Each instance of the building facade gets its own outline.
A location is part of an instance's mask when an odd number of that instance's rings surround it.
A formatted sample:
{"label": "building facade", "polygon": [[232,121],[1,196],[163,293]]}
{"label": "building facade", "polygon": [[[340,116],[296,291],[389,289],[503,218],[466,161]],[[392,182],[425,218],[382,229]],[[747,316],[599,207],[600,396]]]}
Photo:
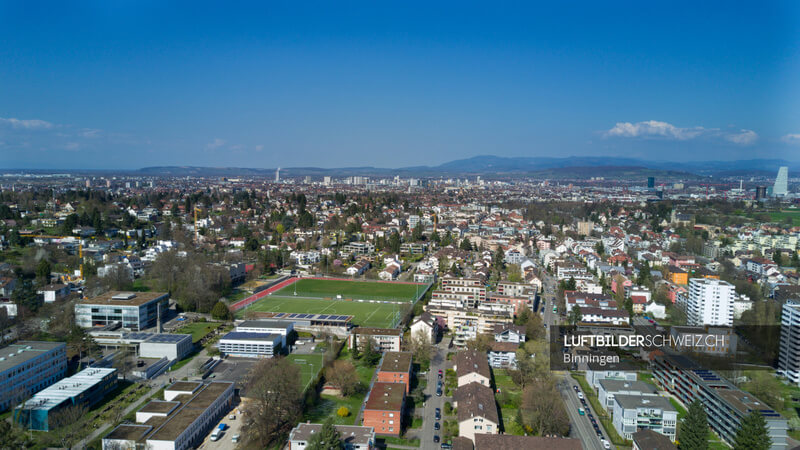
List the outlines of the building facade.
{"label": "building facade", "polygon": [[112,291],[94,298],[81,300],[75,304],[75,316],[76,324],[83,328],[89,328],[97,326],[105,326],[118,321],[123,328],[139,331],[157,326],[159,311],[163,320],[168,309],[169,294],[162,292],[126,292]]}
{"label": "building facade", "polygon": [[734,304],[736,297],[735,286],[725,281],[703,278],[692,278],[689,283],[689,293],[687,305],[687,321],[689,325],[699,326],[708,325],[733,326]]}
{"label": "building facade", "polygon": [[66,343],[56,342],[19,341],[18,342],[0,349],[0,410],[4,411],[17,406],[19,402],[48,387],[66,376],[67,368]]}

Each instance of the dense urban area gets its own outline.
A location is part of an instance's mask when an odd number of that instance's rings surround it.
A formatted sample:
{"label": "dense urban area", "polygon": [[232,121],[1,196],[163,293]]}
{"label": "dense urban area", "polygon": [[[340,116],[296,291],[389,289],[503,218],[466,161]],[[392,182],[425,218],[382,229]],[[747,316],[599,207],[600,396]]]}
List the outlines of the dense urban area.
{"label": "dense urban area", "polygon": [[[0,408],[0,448],[181,449],[529,449],[789,449],[800,445],[800,199],[797,180],[781,167],[776,175],[737,177],[604,177],[601,168],[593,175],[554,180],[482,176],[416,178],[341,176],[242,177],[20,172],[0,176]],[[671,346],[610,347],[574,337],[632,335],[670,337]],[[678,343],[691,336],[714,337],[688,349]],[[704,357],[738,363],[710,364]]]}

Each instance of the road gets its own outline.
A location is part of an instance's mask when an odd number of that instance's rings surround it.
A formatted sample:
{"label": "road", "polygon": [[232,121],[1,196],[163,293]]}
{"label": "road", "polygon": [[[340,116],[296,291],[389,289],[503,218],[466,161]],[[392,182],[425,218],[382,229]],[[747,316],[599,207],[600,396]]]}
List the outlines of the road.
{"label": "road", "polygon": [[444,374],[447,368],[452,367],[452,361],[447,361],[446,357],[451,338],[444,338],[436,346],[431,361],[430,369],[426,375],[427,385],[425,391],[424,390],[426,399],[423,411],[423,422],[422,429],[419,434],[420,440],[420,449],[427,450],[440,449],[440,444],[433,442],[433,435],[443,436],[442,430],[434,431],[434,423],[438,422],[443,426],[443,420],[435,421],[435,408],[439,408],[444,416],[444,403],[450,399],[444,396],[440,397],[436,396],[436,390],[438,378],[438,372],[441,368]]}
{"label": "road", "polygon": [[[582,405],[573,387],[578,384],[568,376],[566,375],[558,382],[558,387],[561,394],[570,419],[571,424],[570,437],[578,438],[582,442],[584,450],[602,450],[604,448],[591,423],[588,415],[581,416],[578,411],[579,408],[583,408],[588,411],[591,411],[597,421],[598,415],[592,410],[591,405],[588,401],[586,406]],[[602,433],[602,425],[598,422]],[[602,439],[606,436],[603,431]]]}

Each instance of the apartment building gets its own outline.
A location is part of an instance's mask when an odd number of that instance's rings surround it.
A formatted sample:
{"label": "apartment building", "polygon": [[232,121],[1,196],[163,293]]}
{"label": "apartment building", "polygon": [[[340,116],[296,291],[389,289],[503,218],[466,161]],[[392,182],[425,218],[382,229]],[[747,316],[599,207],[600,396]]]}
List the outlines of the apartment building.
{"label": "apartment building", "polygon": [[374,428],[376,434],[392,435],[399,436],[401,429],[403,411],[406,393],[406,387],[405,383],[397,383],[375,382],[371,390],[365,403],[362,418],[362,426],[370,427]]}
{"label": "apartment building", "polygon": [[496,325],[504,325],[513,323],[513,315],[509,312],[497,312],[474,309],[469,309],[446,307],[438,307],[426,305],[426,311],[432,315],[442,320],[453,334],[453,344],[458,347],[464,347],[468,341],[475,339],[478,334],[491,334]]}
{"label": "apartment building", "polygon": [[475,383],[486,386],[490,386],[491,372],[486,353],[475,350],[463,350],[456,353],[454,370],[456,371],[457,379],[457,386],[463,386],[471,383]]}
{"label": "apartment building", "polygon": [[406,394],[408,394],[410,387],[410,382],[412,363],[412,352],[385,352],[382,357],[379,367],[376,374],[376,380],[380,382],[403,383],[406,387]]}
{"label": "apartment building", "polygon": [[725,281],[702,278],[692,278],[689,283],[689,294],[686,309],[688,324],[696,326],[710,325],[727,326],[733,326],[734,304],[736,298],[735,286]]}
{"label": "apartment building", "polygon": [[457,410],[457,418],[459,425],[459,436],[475,441],[475,434],[499,434],[499,416],[493,390],[488,385],[472,382],[465,385],[459,385],[453,398],[454,406]]}
{"label": "apartment building", "polygon": [[658,396],[648,396],[642,397],[637,395],[623,394],[616,394],[614,399],[612,423],[618,434],[629,441],[634,433],[642,429],[648,429],[664,435],[674,442],[675,440],[677,425],[677,411],[667,398]]}
{"label": "apartment building", "polygon": [[367,342],[371,342],[374,348],[380,352],[398,352],[401,350],[402,336],[402,330],[396,329],[375,328],[365,327],[355,327],[352,331],[348,338],[350,347],[362,349]]}
{"label": "apartment building", "polygon": [[634,380],[602,379],[599,382],[598,395],[598,400],[605,411],[613,412],[614,404],[614,399],[616,395],[631,395],[641,397],[657,396],[658,392],[657,388],[651,384],[642,381]]}
{"label": "apartment building", "polygon": [[778,372],[796,384],[800,384],[800,301],[792,299],[788,299],[785,303],[782,309],[780,346],[778,358]]}
{"label": "apartment building", "polygon": [[[373,427],[345,425],[334,425],[335,430],[339,433],[341,445],[344,450],[372,450],[375,446],[375,431]],[[289,450],[305,450],[314,434],[319,433],[322,428],[322,424],[301,423],[292,429],[289,435]]]}
{"label": "apartment building", "polygon": [[686,407],[694,401],[699,400],[705,408],[710,428],[729,444],[733,443],[734,438],[743,417],[756,409],[764,416],[772,443],[771,450],[785,450],[787,446],[788,423],[779,413],[773,410],[766,404],[751,394],[740,390],[731,383],[710,370],[704,369],[686,357],[665,354],[655,356],[651,363],[653,376],[662,389],[674,396]]}

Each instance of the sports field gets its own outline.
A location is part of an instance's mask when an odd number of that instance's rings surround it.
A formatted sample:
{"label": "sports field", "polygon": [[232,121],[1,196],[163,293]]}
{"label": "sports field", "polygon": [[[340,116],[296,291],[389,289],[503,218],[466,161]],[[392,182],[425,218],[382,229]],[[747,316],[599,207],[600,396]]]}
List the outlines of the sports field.
{"label": "sports field", "polygon": [[305,313],[345,315],[350,315],[354,316],[352,323],[360,326],[385,328],[394,326],[395,317],[402,314],[409,305],[401,305],[394,303],[380,303],[358,302],[343,300],[333,300],[306,298],[299,298],[299,292],[298,297],[273,295],[264,297],[246,308],[238,311],[236,315],[243,315],[247,310],[270,312]]}
{"label": "sports field", "polygon": [[340,295],[344,299],[355,299],[412,302],[424,291],[425,286],[416,284],[383,282],[357,281],[326,279],[314,279],[304,278],[274,293],[273,295],[284,296],[294,296],[296,291],[298,297],[308,297],[333,299]]}
{"label": "sports field", "polygon": [[308,389],[310,383],[316,376],[322,367],[323,358],[321,354],[291,354],[286,357],[300,367],[303,389],[304,391]]}

